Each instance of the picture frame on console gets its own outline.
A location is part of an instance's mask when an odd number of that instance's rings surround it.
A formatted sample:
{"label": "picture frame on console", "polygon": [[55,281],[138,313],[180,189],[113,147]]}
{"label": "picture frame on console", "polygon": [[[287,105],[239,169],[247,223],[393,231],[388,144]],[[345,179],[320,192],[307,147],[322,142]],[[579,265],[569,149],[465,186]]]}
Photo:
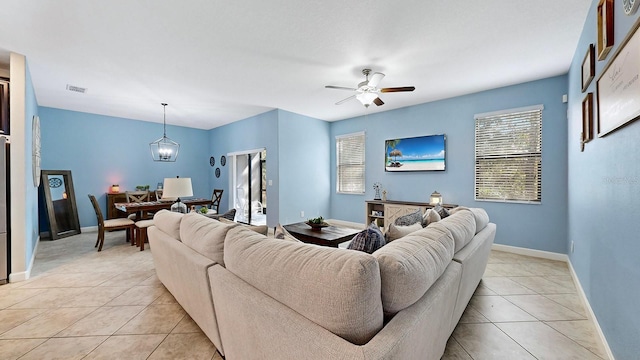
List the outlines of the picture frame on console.
{"label": "picture frame on console", "polygon": [[638,29],[640,25],[640,19],[638,19],[596,81],[598,120],[597,130],[598,137],[602,137],[627,124],[640,118],[640,98],[636,95],[640,93],[640,33]]}
{"label": "picture frame on console", "polygon": [[385,141],[385,172],[391,172],[430,171],[444,171],[446,163],[446,137],[444,134],[415,137],[391,139]]}

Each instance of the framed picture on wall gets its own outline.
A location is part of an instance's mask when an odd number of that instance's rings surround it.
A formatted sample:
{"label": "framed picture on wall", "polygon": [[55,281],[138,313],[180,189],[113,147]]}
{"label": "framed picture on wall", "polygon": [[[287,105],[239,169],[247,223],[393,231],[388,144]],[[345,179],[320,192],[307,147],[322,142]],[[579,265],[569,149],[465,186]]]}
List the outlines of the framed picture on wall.
{"label": "framed picture on wall", "polygon": [[596,82],[598,121],[598,137],[602,137],[626,124],[640,118],[640,72],[640,33],[638,29],[640,25],[640,19],[638,19],[598,78]]}
{"label": "framed picture on wall", "polygon": [[614,0],[600,0],[597,9],[597,36],[598,56],[598,60],[604,60],[614,44]]}
{"label": "framed picture on wall", "polygon": [[593,44],[589,44],[589,46],[582,63],[582,92],[585,92],[590,84],[595,75],[595,48]]}
{"label": "framed picture on wall", "polygon": [[593,139],[593,93],[588,93],[584,99],[582,103],[582,136],[581,141],[583,145]]}

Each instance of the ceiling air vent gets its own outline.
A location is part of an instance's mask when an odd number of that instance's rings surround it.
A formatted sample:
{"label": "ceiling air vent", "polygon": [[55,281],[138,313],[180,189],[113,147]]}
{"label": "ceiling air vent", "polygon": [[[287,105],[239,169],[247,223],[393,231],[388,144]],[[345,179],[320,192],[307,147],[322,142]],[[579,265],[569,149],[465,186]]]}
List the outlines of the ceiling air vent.
{"label": "ceiling air vent", "polygon": [[67,84],[66,89],[73,92],[83,93],[83,94],[87,92],[87,89],[85,88],[80,87]]}

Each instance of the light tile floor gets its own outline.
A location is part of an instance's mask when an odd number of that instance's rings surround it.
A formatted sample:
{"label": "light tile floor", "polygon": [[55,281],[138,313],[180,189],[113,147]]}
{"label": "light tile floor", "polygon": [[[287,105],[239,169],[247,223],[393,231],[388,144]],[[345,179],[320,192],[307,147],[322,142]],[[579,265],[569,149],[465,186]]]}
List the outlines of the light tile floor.
{"label": "light tile floor", "polygon": [[[141,252],[125,243],[122,232],[107,233],[104,250],[98,254],[94,247],[96,233],[87,233],[54,241],[42,241],[39,246],[31,278],[26,281],[0,286],[0,359],[222,359],[212,344],[156,277],[150,249]],[[493,251],[483,279],[447,346],[443,359],[607,359],[577,293],[565,263]]]}

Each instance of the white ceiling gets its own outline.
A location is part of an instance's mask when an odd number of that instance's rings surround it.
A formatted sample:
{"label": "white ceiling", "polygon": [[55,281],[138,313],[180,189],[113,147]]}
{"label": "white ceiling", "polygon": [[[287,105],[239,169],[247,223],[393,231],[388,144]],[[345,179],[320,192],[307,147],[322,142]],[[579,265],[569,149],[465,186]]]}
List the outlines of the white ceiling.
{"label": "white ceiling", "polygon": [[[168,102],[166,123],[204,129],[209,129],[277,108],[320,119],[332,121],[431,101],[567,73],[592,0],[487,0],[481,1],[389,0],[234,0],[133,1],[129,0],[10,0],[2,2],[0,14],[0,64],[8,62],[7,50],[26,55],[39,105],[162,123],[162,102]],[[333,103],[352,95],[347,91],[324,89],[325,85],[353,87],[365,79],[360,71],[365,67],[386,74],[379,87],[416,86],[414,93],[382,93],[383,106],[365,109],[356,99],[338,106]],[[88,88],[86,95],[66,91],[67,84]]]}

